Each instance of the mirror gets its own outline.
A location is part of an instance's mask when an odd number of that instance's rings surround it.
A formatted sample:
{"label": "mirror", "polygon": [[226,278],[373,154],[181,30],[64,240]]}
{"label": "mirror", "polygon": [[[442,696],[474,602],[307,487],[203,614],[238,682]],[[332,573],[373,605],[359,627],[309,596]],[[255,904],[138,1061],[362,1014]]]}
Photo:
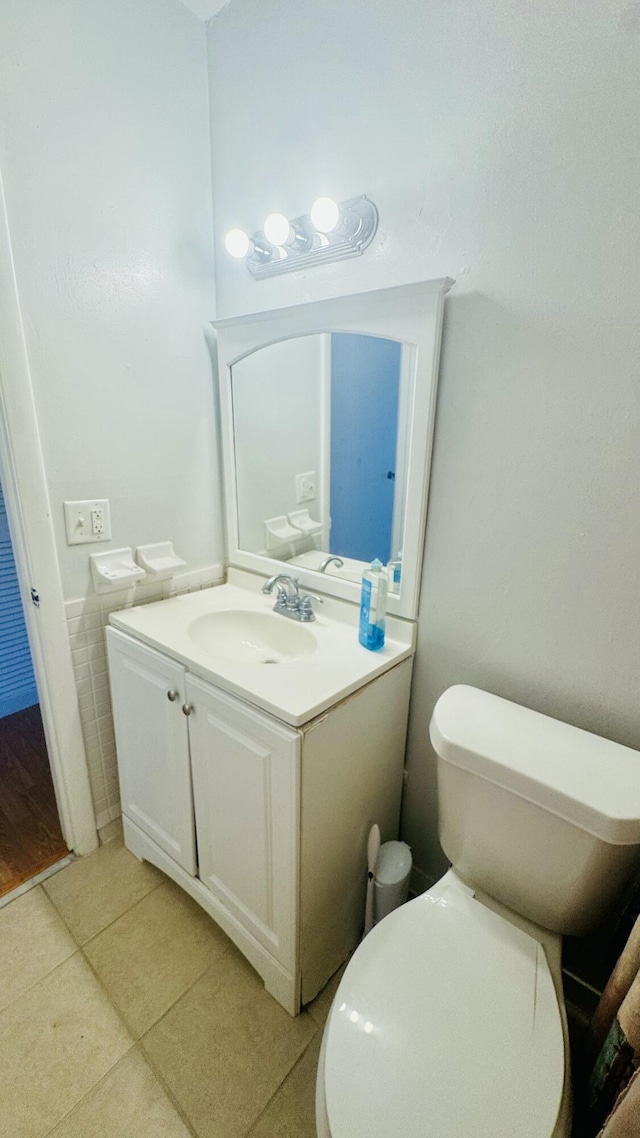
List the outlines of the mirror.
{"label": "mirror", "polygon": [[270,575],[280,569],[298,577],[305,588],[358,602],[362,571],[375,556],[390,566],[390,613],[415,619],[417,612],[444,296],[453,282],[445,279],[342,297],[216,322],[220,374],[229,564]]}
{"label": "mirror", "polygon": [[374,557],[393,566],[389,587],[397,593],[401,570],[406,474],[407,409],[411,401],[411,374],[403,364],[403,345],[394,340],[355,333],[333,332],[294,338],[261,347],[235,363],[231,369],[235,456],[236,501],[240,547],[256,554],[357,582]]}

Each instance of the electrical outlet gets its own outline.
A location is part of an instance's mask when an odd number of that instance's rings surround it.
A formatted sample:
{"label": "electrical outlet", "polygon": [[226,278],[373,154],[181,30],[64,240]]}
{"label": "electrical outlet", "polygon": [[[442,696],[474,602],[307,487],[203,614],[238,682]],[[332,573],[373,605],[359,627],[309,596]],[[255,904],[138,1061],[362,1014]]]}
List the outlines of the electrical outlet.
{"label": "electrical outlet", "polygon": [[310,501],[315,500],[316,496],[316,471],[309,471],[311,472],[302,473],[295,476],[296,496],[296,500],[298,504]]}
{"label": "electrical outlet", "polygon": [[64,510],[67,544],[72,545],[107,541],[111,540],[110,513],[108,500],[86,500],[82,501],[64,502]]}
{"label": "electrical outlet", "polygon": [[105,534],[105,510],[103,505],[96,504],[91,509],[91,533],[94,538],[98,538]]}

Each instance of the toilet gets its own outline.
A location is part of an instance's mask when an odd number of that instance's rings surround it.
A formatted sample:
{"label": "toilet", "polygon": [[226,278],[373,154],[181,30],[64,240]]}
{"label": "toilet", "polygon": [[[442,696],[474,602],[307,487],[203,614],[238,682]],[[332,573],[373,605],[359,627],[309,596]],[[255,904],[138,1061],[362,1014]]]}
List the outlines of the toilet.
{"label": "toilet", "polygon": [[615,903],[638,868],[640,849],[640,753],[471,687],[459,685],[446,690],[435,706],[429,731],[438,763],[439,834],[451,867],[435,885],[382,920],[358,947],[339,984],[323,1034],[316,1086],[317,1138],[566,1138],[571,1129],[571,1091],[567,1022],[561,980],[561,936],[589,932]]}

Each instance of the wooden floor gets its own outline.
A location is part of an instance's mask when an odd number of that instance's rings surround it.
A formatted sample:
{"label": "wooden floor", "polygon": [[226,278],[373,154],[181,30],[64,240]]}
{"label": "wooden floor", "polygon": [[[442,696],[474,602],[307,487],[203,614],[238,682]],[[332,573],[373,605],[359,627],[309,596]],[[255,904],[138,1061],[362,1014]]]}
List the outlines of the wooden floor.
{"label": "wooden floor", "polygon": [[68,854],[68,849],[61,834],[39,706],[36,705],[0,719],[0,897]]}

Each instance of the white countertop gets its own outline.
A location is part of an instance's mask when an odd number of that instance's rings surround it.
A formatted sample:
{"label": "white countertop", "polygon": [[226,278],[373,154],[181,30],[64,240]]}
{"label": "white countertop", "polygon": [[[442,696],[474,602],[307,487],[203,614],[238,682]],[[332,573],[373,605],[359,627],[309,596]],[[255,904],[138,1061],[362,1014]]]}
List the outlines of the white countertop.
{"label": "white countertop", "polygon": [[[312,632],[317,641],[316,650],[304,659],[267,666],[261,663],[237,662],[199,647],[188,632],[190,624],[203,614],[229,610],[272,613],[275,597],[262,594],[261,587],[265,579],[240,570],[230,570],[228,583],[186,595],[111,613],[110,625],[178,660],[195,674],[261,708],[292,726],[303,725],[412,654],[415,649],[415,625],[411,622],[388,617],[385,645],[374,653],[358,643],[358,607],[347,602],[327,597],[315,621],[302,626]],[[285,622],[290,618],[279,616]]]}

